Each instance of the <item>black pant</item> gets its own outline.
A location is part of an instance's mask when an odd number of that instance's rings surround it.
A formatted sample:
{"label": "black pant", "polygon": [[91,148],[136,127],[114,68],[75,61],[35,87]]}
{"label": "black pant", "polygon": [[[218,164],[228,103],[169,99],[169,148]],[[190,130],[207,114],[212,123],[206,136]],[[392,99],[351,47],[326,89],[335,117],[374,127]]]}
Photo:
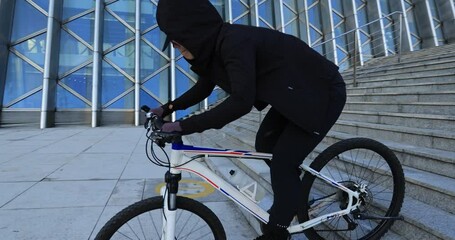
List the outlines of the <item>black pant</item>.
{"label": "black pant", "polygon": [[[299,205],[305,201],[302,198],[301,182],[299,176],[300,172],[298,168],[302,163],[305,158],[319,144],[336,121],[341,113],[346,100],[346,93],[345,86],[341,79],[337,84],[334,83],[330,90],[330,100],[328,112],[328,119],[325,125],[326,131],[318,135],[306,132],[295,124],[287,119],[272,107],[266,115],[257,133],[255,146],[257,151],[271,153],[273,154],[273,160],[268,163],[271,168],[271,181],[274,194],[274,202],[271,211],[269,222],[270,226],[288,226],[296,213]],[[341,76],[336,77],[341,78]]]}

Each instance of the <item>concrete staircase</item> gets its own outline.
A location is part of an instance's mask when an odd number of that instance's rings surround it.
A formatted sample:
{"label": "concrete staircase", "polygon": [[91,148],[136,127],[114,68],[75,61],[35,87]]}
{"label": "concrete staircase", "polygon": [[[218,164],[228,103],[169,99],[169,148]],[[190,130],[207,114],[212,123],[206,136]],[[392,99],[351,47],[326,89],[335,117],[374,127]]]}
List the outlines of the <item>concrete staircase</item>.
{"label": "concrete staircase", "polygon": [[[353,84],[353,74],[351,70],[343,72],[348,89],[348,101],[341,117],[324,140],[305,161],[310,161],[329,145],[341,140],[358,136],[373,138],[385,144],[393,150],[403,165],[406,179],[406,198],[401,212],[406,220],[395,222],[391,232],[386,235],[385,239],[455,239],[455,45],[445,45],[445,46],[408,53],[401,56],[392,56],[373,60],[357,70],[356,88]],[[186,138],[190,144],[235,149],[254,150],[254,140],[261,118],[266,114],[267,109],[261,112],[255,111],[226,126],[220,131],[210,130],[200,134],[191,135]],[[256,181],[261,187],[261,195],[268,196],[266,205],[270,203],[270,177],[266,165],[259,161],[219,159],[207,159],[211,166],[223,176],[230,180],[229,170],[242,171],[247,181]],[[251,224],[258,230],[257,221],[251,219]],[[293,239],[305,239],[302,235]]]}

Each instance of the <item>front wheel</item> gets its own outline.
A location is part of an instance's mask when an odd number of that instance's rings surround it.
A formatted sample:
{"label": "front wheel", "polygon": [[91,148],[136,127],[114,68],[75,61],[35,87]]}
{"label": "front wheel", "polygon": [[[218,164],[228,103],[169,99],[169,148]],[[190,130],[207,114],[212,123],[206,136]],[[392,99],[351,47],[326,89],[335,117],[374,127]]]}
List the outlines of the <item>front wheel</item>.
{"label": "front wheel", "polygon": [[[95,240],[122,239],[136,239],[141,240],[143,239],[158,240],[162,239],[163,215],[163,207],[164,201],[161,196],[158,196],[140,201],[124,209],[109,220],[96,236]],[[202,240],[226,240],[226,235],[224,229],[220,221],[217,217],[211,210],[201,203],[185,197],[177,196],[177,207],[175,233],[175,239]]]}
{"label": "front wheel", "polygon": [[[378,239],[386,233],[397,218],[403,202],[405,187],[405,181],[402,167],[394,153],[384,145],[374,140],[363,138],[354,138],[341,141],[331,146],[321,153],[312,163],[310,167],[315,170],[354,191],[360,193],[360,206],[351,213],[343,216],[334,217],[323,223],[304,231],[305,235],[310,239]],[[297,215],[300,223],[310,220],[322,215],[340,211],[348,207],[348,194],[307,172],[303,178],[304,199],[306,207]]]}

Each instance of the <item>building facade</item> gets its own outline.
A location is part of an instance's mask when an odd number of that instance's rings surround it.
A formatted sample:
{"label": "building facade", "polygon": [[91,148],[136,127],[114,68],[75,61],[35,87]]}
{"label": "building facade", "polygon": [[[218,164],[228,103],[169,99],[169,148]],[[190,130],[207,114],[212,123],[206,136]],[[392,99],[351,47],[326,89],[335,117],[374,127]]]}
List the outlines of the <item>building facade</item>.
{"label": "building facade", "polygon": [[[171,48],[161,51],[165,36],[158,28],[155,17],[157,0],[0,0],[0,125],[5,126],[21,124],[34,125],[44,128],[66,124],[89,125],[94,127],[105,124],[118,124],[123,123],[139,125],[142,121],[139,107],[144,104],[156,107],[180,95],[192,86],[198,79],[181,55]],[[264,27],[295,35],[344,69],[351,67],[355,64],[362,65],[371,58],[438,46],[455,42],[455,0],[211,0],[226,22]],[[199,105],[177,113],[176,119],[203,108],[226,95],[218,88],[209,98]]]}

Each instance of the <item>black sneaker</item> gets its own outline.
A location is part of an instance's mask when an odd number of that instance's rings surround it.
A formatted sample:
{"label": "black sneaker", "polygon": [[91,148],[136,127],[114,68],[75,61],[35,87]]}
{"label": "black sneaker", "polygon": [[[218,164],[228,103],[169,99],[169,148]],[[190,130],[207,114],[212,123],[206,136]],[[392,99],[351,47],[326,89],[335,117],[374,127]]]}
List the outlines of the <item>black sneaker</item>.
{"label": "black sneaker", "polygon": [[286,229],[283,229],[279,231],[274,231],[263,235],[256,238],[254,239],[257,240],[288,240],[290,239],[290,235]]}
{"label": "black sneaker", "polygon": [[290,239],[290,235],[287,229],[278,227],[271,227],[267,225],[265,225],[265,230],[263,235],[256,238],[255,240],[288,240]]}

